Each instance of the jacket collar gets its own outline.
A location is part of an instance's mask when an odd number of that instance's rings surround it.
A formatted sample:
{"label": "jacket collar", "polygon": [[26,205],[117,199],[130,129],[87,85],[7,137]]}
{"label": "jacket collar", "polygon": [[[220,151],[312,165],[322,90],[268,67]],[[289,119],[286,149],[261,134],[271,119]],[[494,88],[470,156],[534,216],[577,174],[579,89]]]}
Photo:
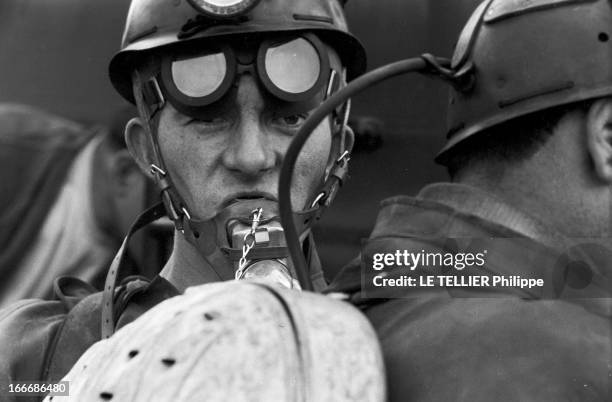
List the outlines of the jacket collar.
{"label": "jacket collar", "polygon": [[430,200],[444,205],[463,214],[502,226],[522,236],[526,237],[551,248],[558,249],[565,249],[569,245],[566,238],[539,220],[517,209],[491,194],[479,189],[465,184],[449,183],[437,183],[425,186],[417,196],[416,200]]}
{"label": "jacket collar", "polygon": [[[412,240],[429,242],[441,237],[482,237],[490,239],[510,239],[514,238],[527,240],[526,246],[534,249],[541,258],[541,262],[558,260],[560,262],[582,261],[590,267],[593,275],[590,285],[583,289],[562,288],[564,297],[593,299],[597,295],[609,295],[608,279],[601,268],[609,266],[612,259],[612,254],[596,245],[572,245],[570,241],[537,219],[519,210],[490,194],[468,185],[449,183],[440,183],[427,186],[416,197],[398,196],[383,200],[376,224],[369,241],[364,245],[364,251],[372,242],[405,242],[409,245]],[[344,269],[335,279],[327,292],[343,292],[355,295],[353,301],[357,304],[370,301],[361,298],[361,267],[360,260],[355,260]],[[537,264],[543,278],[547,278],[548,285],[554,285],[557,279],[561,278],[553,265],[547,263]],[[529,262],[528,253],[513,255],[519,260],[524,257],[528,259],[524,263],[512,264],[517,268],[534,269],[534,261]],[[612,314],[612,304],[601,307],[607,315]],[[512,275],[521,273],[512,271],[500,273]],[[552,295],[539,294],[534,296],[548,298]],[[560,293],[559,289],[553,289],[555,294]]]}

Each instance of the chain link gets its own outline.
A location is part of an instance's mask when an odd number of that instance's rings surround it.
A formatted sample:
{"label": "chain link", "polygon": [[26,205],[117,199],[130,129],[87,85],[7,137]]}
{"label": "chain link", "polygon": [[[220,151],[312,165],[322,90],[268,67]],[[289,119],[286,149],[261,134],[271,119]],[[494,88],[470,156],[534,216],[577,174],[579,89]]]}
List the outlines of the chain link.
{"label": "chain link", "polygon": [[244,239],[244,243],[242,249],[242,256],[239,261],[239,266],[236,272],[235,277],[236,280],[241,279],[244,270],[248,262],[247,256],[251,250],[255,245],[255,233],[259,225],[263,211],[263,208],[257,208],[251,212],[252,218],[251,228],[250,232],[245,235]]}

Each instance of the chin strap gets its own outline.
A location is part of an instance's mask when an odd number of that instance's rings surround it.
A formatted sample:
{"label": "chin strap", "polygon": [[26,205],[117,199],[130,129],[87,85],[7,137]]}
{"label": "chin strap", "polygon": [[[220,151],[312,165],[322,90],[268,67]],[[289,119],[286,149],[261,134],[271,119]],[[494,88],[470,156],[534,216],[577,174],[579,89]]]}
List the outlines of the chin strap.
{"label": "chin strap", "polygon": [[192,219],[184,215],[183,220],[183,234],[188,242],[191,243],[210,266],[217,276],[220,281],[230,280],[234,278],[234,271],[230,260],[227,255],[217,244],[217,239],[225,235],[221,230],[215,219],[201,221]]}
{"label": "chin strap", "polygon": [[140,73],[136,70],[133,75],[133,78],[137,88],[141,88],[143,91],[134,91],[134,94],[139,113],[143,120],[143,125],[150,140],[153,148],[155,162],[151,164],[151,172],[160,190],[161,198],[169,217],[173,222],[179,231],[183,232],[183,217],[191,217],[183,201],[176,191],[166,168],[162,154],[159,145],[156,133],[152,128],[156,126],[158,114],[164,106],[166,102],[156,81],[154,80],[143,81]]}

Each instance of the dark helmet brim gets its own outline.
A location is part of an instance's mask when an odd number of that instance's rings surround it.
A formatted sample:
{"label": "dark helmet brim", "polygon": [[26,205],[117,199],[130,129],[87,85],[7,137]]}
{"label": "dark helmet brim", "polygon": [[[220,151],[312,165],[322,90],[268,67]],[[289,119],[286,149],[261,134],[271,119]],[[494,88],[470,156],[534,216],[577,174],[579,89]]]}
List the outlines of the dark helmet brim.
{"label": "dark helmet brim", "polygon": [[233,27],[229,29],[221,27],[215,32],[208,31],[204,34],[199,35],[177,42],[175,33],[156,33],[147,38],[141,38],[121,51],[114,55],[109,65],[109,76],[114,87],[123,97],[132,103],[135,103],[132,85],[132,73],[144,56],[153,52],[159,52],[179,46],[197,46],[199,42],[205,45],[212,39],[221,39],[239,35],[266,34],[293,32],[312,32],[336,51],[339,55],[343,64],[347,69],[347,77],[349,81],[364,73],[367,67],[366,51],[360,41],[352,35],[346,32],[330,28],[322,24],[321,28],[310,23],[306,24],[292,23],[285,26],[277,26],[271,30],[269,26],[263,25],[259,27],[251,25],[241,28]]}

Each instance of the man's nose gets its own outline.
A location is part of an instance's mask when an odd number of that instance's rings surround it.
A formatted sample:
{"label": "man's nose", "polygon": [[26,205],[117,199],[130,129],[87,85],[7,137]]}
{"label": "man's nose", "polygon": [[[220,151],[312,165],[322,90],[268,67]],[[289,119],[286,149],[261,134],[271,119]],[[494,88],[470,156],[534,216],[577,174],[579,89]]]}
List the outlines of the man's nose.
{"label": "man's nose", "polygon": [[256,177],[274,168],[280,158],[275,151],[273,141],[262,116],[265,101],[253,78],[249,74],[240,78],[236,100],[237,114],[238,118],[227,144],[223,157],[223,163],[230,170],[249,177]]}

